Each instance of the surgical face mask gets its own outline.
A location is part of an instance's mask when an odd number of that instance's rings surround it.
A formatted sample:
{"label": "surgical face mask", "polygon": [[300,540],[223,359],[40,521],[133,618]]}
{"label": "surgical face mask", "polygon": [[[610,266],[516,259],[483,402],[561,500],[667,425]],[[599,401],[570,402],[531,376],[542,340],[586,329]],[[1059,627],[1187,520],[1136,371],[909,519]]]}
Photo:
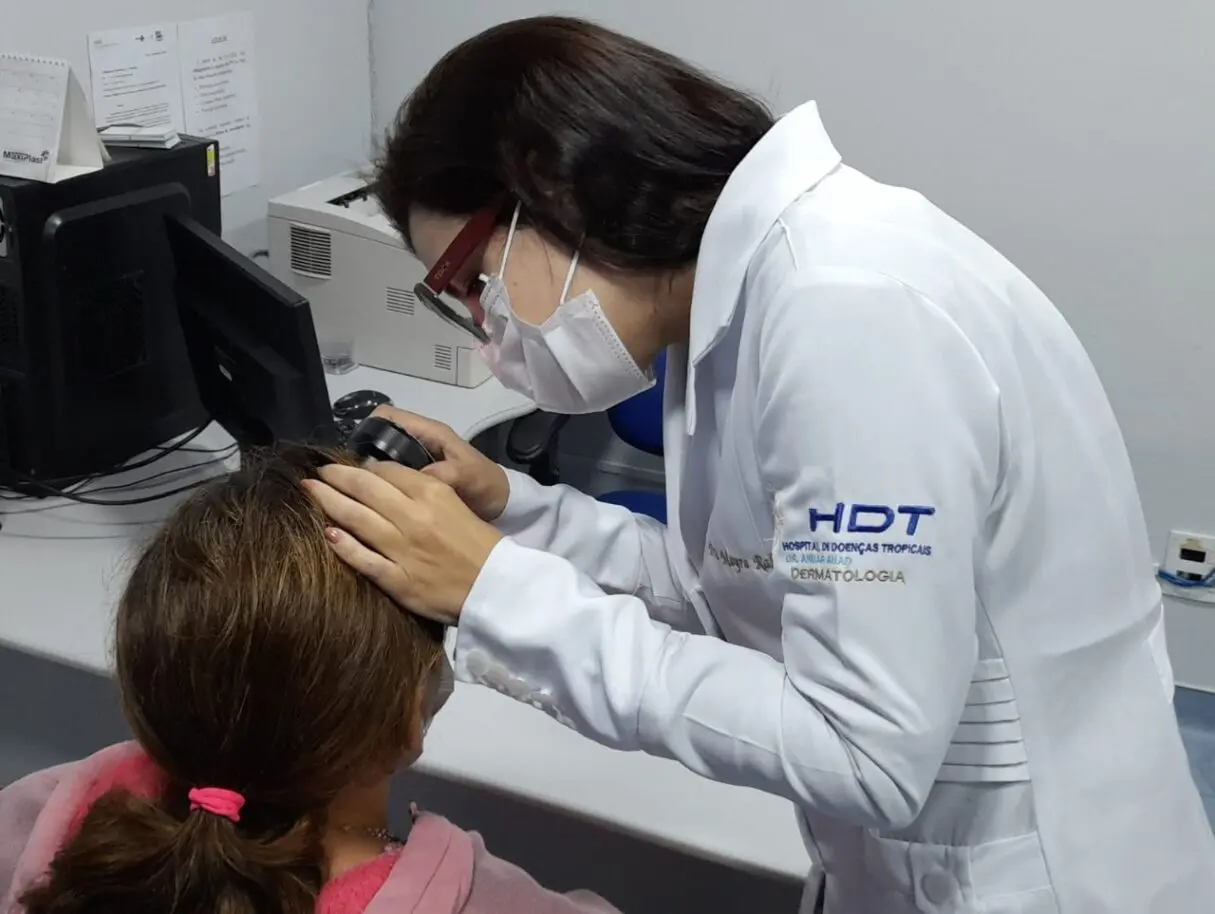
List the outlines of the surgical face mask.
{"label": "surgical face mask", "polygon": [[484,328],[491,340],[479,350],[502,385],[533,400],[541,410],[565,414],[583,414],[603,411],[653,386],[655,378],[637,365],[610,323],[592,290],[566,300],[578,260],[576,251],[566,277],[557,310],[539,326],[521,320],[513,310],[503,278],[520,211],[516,205],[503,253],[501,268],[495,277],[483,277],[484,287],[480,298],[485,314]]}
{"label": "surgical face mask", "polygon": [[439,667],[431,681],[427,699],[427,706],[424,710],[423,737],[427,733],[433,719],[449,699],[454,691],[455,680],[454,671],[445,653],[439,659]]}

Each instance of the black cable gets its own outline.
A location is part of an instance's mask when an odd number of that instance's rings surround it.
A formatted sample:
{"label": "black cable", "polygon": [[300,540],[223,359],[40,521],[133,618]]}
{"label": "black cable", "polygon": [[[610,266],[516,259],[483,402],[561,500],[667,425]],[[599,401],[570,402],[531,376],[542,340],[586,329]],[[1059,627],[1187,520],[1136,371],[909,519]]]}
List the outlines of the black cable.
{"label": "black cable", "polygon": [[[107,469],[90,474],[81,479],[73,477],[62,477],[37,480],[41,485],[54,487],[59,484],[70,482],[65,491],[72,492],[89,483],[100,479],[142,468],[161,460],[173,453],[184,450],[187,445],[205,431],[212,424],[208,421],[170,445],[158,445],[154,447],[157,452],[143,459],[115,465]],[[0,497],[9,499],[30,497],[19,493],[15,496],[9,495],[0,495]],[[218,453],[224,449],[220,448],[201,452]]]}
{"label": "black cable", "polygon": [[90,488],[84,492],[75,492],[72,494],[80,494],[91,495],[102,492],[126,490],[142,486],[154,480],[180,473],[221,463],[239,449],[235,444],[227,449],[229,453],[209,460],[200,461],[171,469],[124,483]]}
{"label": "black cable", "polygon": [[[69,478],[36,479],[18,474],[24,485],[48,494],[86,504],[114,505],[141,504],[178,494],[203,483],[173,490],[133,501],[121,500],[90,500],[80,490],[91,483],[105,478],[145,467],[157,462],[174,453],[185,450],[188,444],[205,431],[211,424],[210,419],[171,445],[155,445],[156,453],[142,459],[118,465],[73,481],[64,488],[55,484],[67,482]],[[154,476],[88,491],[117,491],[134,487],[143,482],[186,469],[178,468]],[[9,494],[0,488],[0,500],[10,501],[29,500],[32,495],[9,489]],[[211,449],[190,449],[205,453],[222,454],[226,451],[230,452],[236,445],[231,445],[225,448]],[[219,461],[205,461],[191,466],[198,467]]]}
{"label": "black cable", "polygon": [[120,464],[95,476],[114,475],[147,466],[160,460],[167,456],[180,450],[204,432],[212,424],[209,420],[171,445],[159,445],[155,447],[157,453],[138,461]]}
{"label": "black cable", "polygon": [[189,484],[147,496],[127,499],[95,499],[47,485],[31,478],[23,477],[25,483],[48,494],[83,504],[103,506],[133,506],[151,503],[196,489],[216,479],[223,478],[221,473]]}
{"label": "black cable", "polygon": [[[177,448],[176,450],[184,453],[207,454],[219,454],[230,450],[235,445],[229,445],[224,447],[207,448],[203,447],[185,447]],[[156,445],[154,449],[159,450],[163,450],[167,447],[163,445]]]}

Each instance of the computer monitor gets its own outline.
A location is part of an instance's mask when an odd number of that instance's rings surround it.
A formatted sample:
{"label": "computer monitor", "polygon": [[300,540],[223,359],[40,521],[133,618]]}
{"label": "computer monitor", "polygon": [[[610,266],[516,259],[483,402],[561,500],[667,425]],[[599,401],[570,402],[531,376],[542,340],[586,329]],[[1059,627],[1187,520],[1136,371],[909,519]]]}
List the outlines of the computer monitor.
{"label": "computer monitor", "polygon": [[167,234],[175,268],[174,288],[184,337],[202,404],[242,449],[270,446],[280,441],[335,445],[341,441],[333,415],[308,301],[186,215],[167,216]]}
{"label": "computer monitor", "polygon": [[220,193],[214,141],[185,137],[174,149],[111,149],[111,161],[103,168],[52,184],[0,176],[0,381],[0,486],[40,495],[107,472],[158,445],[197,428],[207,417],[198,397],[174,302],[171,258],[164,229],[167,215],[188,215],[216,236],[222,229]]}

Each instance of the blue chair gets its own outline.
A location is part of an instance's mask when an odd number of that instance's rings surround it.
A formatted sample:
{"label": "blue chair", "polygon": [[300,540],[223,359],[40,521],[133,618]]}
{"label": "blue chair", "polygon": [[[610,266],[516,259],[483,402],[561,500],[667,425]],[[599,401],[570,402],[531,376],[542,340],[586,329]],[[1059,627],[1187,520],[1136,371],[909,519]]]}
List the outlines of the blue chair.
{"label": "blue chair", "polygon": [[[658,356],[654,367],[656,382],[654,387],[623,402],[607,412],[608,421],[615,434],[627,444],[645,453],[656,456],[663,456],[663,397],[666,356],[665,351]],[[645,490],[620,490],[599,495],[599,501],[623,506],[636,513],[650,516],[665,524],[667,517],[665,493]]]}
{"label": "blue chair", "polygon": [[[516,463],[522,465],[533,478],[545,485],[551,485],[561,481],[556,459],[559,432],[568,420],[568,416],[538,411],[514,421],[509,431],[506,443],[506,455]],[[626,443],[642,452],[657,456],[663,455],[663,424],[662,405],[665,376],[666,356],[664,351],[657,358],[654,368],[656,385],[607,411],[608,421],[614,433]],[[666,506],[665,493],[641,490],[619,490],[599,496],[600,501],[625,506],[636,513],[645,514],[666,524]]]}

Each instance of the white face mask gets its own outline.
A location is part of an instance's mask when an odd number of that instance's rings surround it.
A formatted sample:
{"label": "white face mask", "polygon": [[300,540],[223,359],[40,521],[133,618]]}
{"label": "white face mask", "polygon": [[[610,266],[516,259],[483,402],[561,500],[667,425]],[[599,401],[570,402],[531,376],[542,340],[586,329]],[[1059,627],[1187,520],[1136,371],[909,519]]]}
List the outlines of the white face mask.
{"label": "white face mask", "polygon": [[565,414],[583,414],[603,411],[653,386],[655,377],[641,369],[630,355],[604,313],[595,294],[589,290],[570,300],[565,300],[579,259],[576,251],[567,274],[557,310],[539,326],[525,322],[514,313],[503,278],[519,215],[519,206],[515,208],[503,253],[501,268],[496,276],[485,278],[481,301],[485,314],[484,328],[491,340],[479,350],[502,385],[532,399],[541,410]]}
{"label": "white face mask", "polygon": [[426,705],[423,709],[423,723],[422,732],[424,737],[427,732],[433,719],[449,699],[454,691],[455,682],[454,671],[445,653],[439,660],[440,666],[435,677],[431,680],[429,693],[427,697]]}

